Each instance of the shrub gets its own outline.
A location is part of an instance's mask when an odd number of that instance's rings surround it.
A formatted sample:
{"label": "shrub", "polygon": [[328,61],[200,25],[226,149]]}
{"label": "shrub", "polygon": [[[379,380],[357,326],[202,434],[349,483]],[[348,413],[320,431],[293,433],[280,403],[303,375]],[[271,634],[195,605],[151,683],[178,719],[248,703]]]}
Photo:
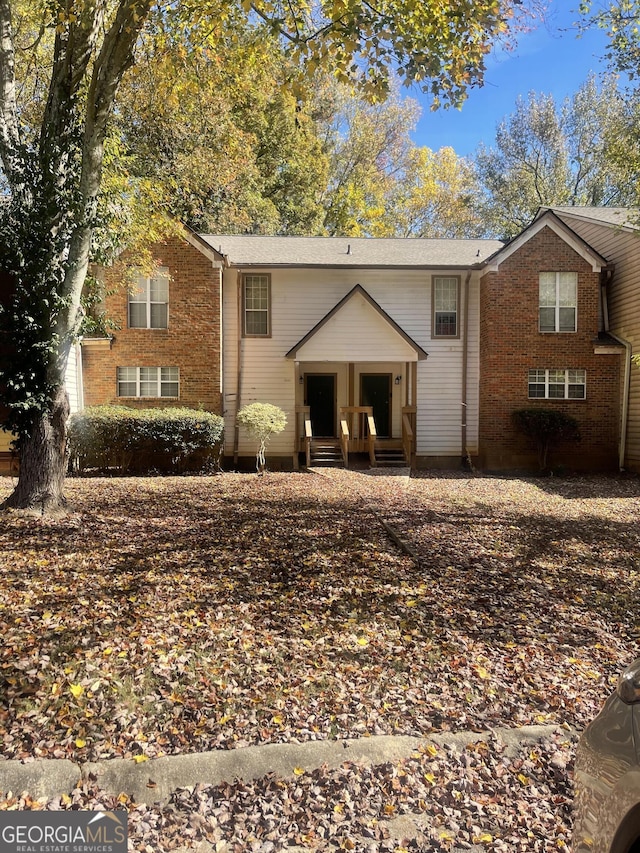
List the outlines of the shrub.
{"label": "shrub", "polygon": [[258,473],[263,473],[266,468],[266,461],[265,457],[266,443],[272,434],[282,432],[286,425],[286,416],[283,410],[271,404],[255,402],[244,407],[237,413],[237,422],[245,428],[259,442],[256,457],[256,466]]}
{"label": "shrub", "polygon": [[513,412],[513,419],[518,430],[530,438],[536,445],[540,470],[546,471],[549,449],[553,445],[565,442],[575,442],[580,441],[579,425],[576,419],[562,411],[543,408],[518,410]]}
{"label": "shrub", "polygon": [[76,470],[92,467],[103,469],[115,468],[121,473],[144,473],[156,469],[164,472],[179,473],[189,470],[199,470],[217,463],[223,432],[223,419],[217,414],[184,408],[150,409],[133,409],[122,406],[100,406],[86,409],[71,416],[68,433],[71,463]]}

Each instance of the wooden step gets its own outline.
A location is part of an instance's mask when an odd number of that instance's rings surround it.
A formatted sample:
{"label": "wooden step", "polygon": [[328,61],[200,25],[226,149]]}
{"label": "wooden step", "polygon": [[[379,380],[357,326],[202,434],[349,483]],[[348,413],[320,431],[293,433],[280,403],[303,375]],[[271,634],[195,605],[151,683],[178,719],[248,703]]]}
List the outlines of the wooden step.
{"label": "wooden step", "polygon": [[407,462],[403,450],[389,447],[387,448],[377,448],[375,452],[376,458],[376,467],[407,467]]}
{"label": "wooden step", "polygon": [[330,442],[312,441],[311,446],[311,462],[312,466],[342,466],[344,463],[341,447],[335,442]]}

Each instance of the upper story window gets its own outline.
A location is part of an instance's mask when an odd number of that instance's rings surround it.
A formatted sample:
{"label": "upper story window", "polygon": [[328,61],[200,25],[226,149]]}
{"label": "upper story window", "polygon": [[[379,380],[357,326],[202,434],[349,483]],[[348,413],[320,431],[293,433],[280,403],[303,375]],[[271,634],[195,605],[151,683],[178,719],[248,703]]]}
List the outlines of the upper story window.
{"label": "upper story window", "polygon": [[582,369],[531,369],[528,373],[528,395],[530,399],[586,399],[586,371]]}
{"label": "upper story window", "polygon": [[539,278],[539,328],[541,332],[576,332],[577,302],[577,272],[541,272]]}
{"label": "upper story window", "polygon": [[129,328],[168,329],[169,275],[168,268],[158,268],[152,277],[138,276],[135,282],[135,290],[129,294]]}
{"label": "upper story window", "polygon": [[269,274],[245,274],[243,278],[243,335],[248,336],[270,336],[271,332],[270,301],[271,280]]}
{"label": "upper story window", "polygon": [[117,367],[117,393],[119,397],[170,397],[175,398],[179,397],[179,367]]}
{"label": "upper story window", "polygon": [[446,276],[442,277],[436,276],[433,280],[432,294],[433,312],[432,337],[459,337],[459,302],[460,280],[458,276]]}

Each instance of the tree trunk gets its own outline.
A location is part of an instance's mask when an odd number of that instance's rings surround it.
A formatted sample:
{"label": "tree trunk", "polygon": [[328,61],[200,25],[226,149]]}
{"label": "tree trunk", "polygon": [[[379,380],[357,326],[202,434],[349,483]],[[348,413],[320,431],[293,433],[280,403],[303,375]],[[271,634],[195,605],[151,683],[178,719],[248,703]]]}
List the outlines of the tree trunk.
{"label": "tree trunk", "polygon": [[38,510],[43,513],[59,511],[65,507],[66,503],[63,492],[68,458],[67,443],[67,421],[69,413],[69,402],[64,386],[60,385],[57,389],[48,412],[38,417],[29,435],[20,442],[20,469],[18,482],[14,491],[4,503],[3,508],[12,508]]}

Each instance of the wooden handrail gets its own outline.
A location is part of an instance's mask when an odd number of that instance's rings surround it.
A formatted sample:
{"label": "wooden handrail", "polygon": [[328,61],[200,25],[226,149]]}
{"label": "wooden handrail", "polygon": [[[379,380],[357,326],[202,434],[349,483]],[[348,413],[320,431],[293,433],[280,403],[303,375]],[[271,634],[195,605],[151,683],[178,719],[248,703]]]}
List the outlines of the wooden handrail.
{"label": "wooden handrail", "polygon": [[375,443],[377,435],[374,418],[372,414],[367,414],[368,444],[370,461],[371,467],[376,467]]}
{"label": "wooden handrail", "polygon": [[414,406],[407,406],[402,408],[402,442],[405,458],[411,467],[414,461],[415,447],[415,440],[416,418],[417,408]]}
{"label": "wooden handrail", "polygon": [[304,419],[304,437],[305,447],[306,465],[308,469],[311,465],[311,451],[312,429],[310,416],[307,412]]}
{"label": "wooden handrail", "polygon": [[407,414],[402,414],[402,443],[405,459],[410,466],[412,463],[414,433],[409,418]]}
{"label": "wooden handrail", "polygon": [[340,440],[342,452],[345,468],[348,468],[349,462],[349,429],[347,420],[344,418],[340,418]]}
{"label": "wooden handrail", "polygon": [[310,415],[310,406],[296,406],[296,453],[299,449],[298,440],[302,440],[306,461],[306,466],[310,468],[311,462],[311,449],[312,429]]}

